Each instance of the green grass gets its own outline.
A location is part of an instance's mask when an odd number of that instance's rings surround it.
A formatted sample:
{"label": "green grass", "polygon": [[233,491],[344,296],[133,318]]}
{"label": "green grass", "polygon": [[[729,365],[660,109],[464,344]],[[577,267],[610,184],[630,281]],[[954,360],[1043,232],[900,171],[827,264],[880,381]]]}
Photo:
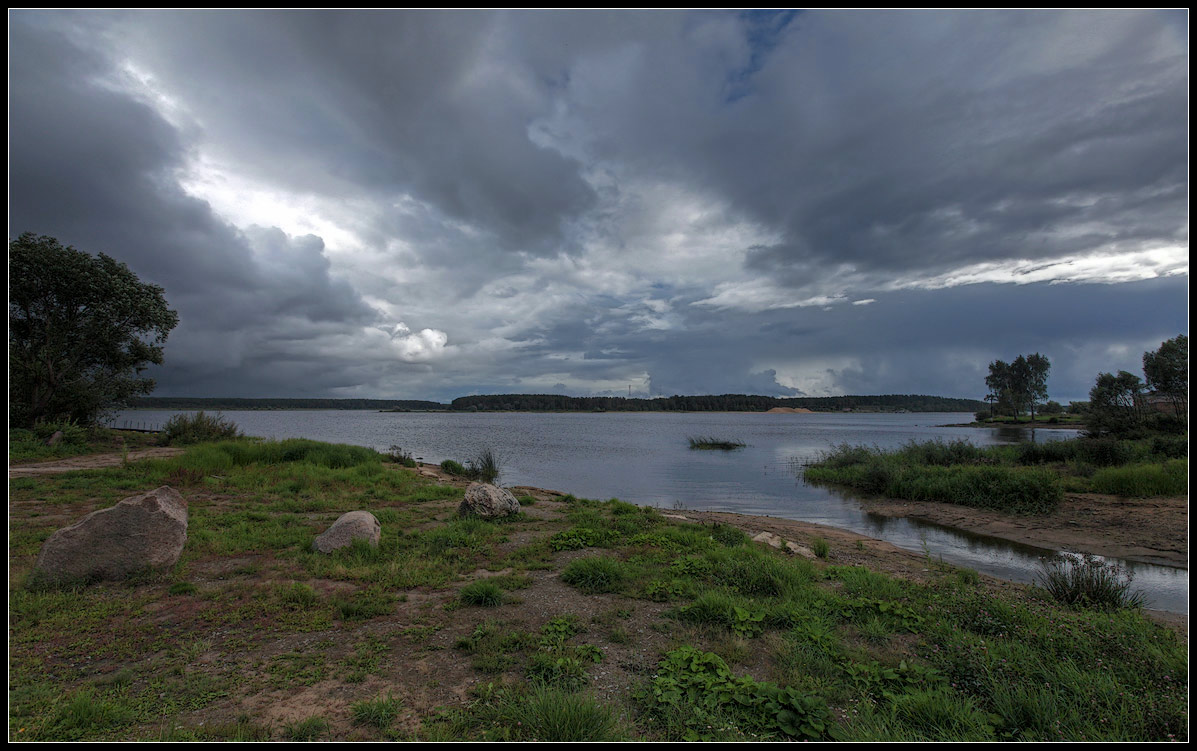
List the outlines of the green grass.
{"label": "green grass", "polygon": [[1036,581],[1041,586],[1058,602],[1071,606],[1107,608],[1141,608],[1144,602],[1143,593],[1129,591],[1134,576],[1116,564],[1105,562],[1095,556],[1085,555],[1078,558],[1061,554],[1044,561]]}
{"label": "green grass", "polygon": [[935,501],[1022,514],[1036,514],[1054,511],[1066,490],[1143,497],[1187,494],[1187,463],[1184,442],[1173,436],[1158,436],[1152,439],[1132,441],[1107,438],[1090,438],[979,448],[965,441],[909,443],[894,451],[841,444],[804,468],[804,477],[811,482],[844,485],[885,497],[918,501]]}
{"label": "green grass", "polygon": [[371,726],[381,731],[385,731],[390,728],[402,707],[402,701],[388,695],[376,699],[354,703],[350,707],[354,723],[360,725]]}
{"label": "green grass", "polygon": [[479,580],[471,583],[462,588],[459,594],[461,602],[466,605],[480,607],[495,607],[502,604],[504,600],[504,594],[502,590],[496,583],[486,580]]}
{"label": "green grass", "polygon": [[238,426],[218,413],[214,415],[199,411],[193,414],[177,414],[171,417],[163,427],[163,442],[167,445],[186,445],[242,438],[242,434]]}
{"label": "green grass", "polygon": [[328,721],[321,717],[311,717],[284,725],[284,733],[289,740],[303,742],[316,740],[327,735],[329,728]]}
{"label": "green grass", "polygon": [[[572,498],[544,502],[547,518],[500,524],[453,518],[461,490],[431,485],[413,473],[383,465],[377,454],[320,445],[246,441],[194,446],[180,457],[11,483],[10,552],[10,740],[245,740],[368,737],[426,740],[680,740],[692,733],[720,741],[761,739],[1098,741],[1187,739],[1187,648],[1177,636],[1134,610],[1101,604],[1092,596],[1062,604],[1042,589],[992,585],[974,572],[932,565],[919,581],[904,581],[867,568],[804,560],[752,543],[737,527],[681,523],[627,503]],[[161,579],[64,589],[27,587],[24,577],[48,533],[68,519],[158,484],[183,467],[199,472],[190,511],[188,545],[178,566]],[[247,698],[267,694],[287,699],[319,685],[346,697],[355,729],[339,730],[320,717],[273,728],[258,714],[242,716]],[[311,539],[347,509],[367,509],[384,522],[379,546],[355,545],[325,557],[310,552]],[[510,603],[499,610],[463,606],[467,589],[482,587]],[[472,687],[473,697],[432,711],[423,700]],[[519,607],[518,598],[541,604],[548,586],[553,607]],[[426,674],[411,669],[413,661],[446,667]],[[609,675],[631,675],[631,683],[610,687]],[[478,569],[505,574],[468,583]],[[410,697],[399,729],[397,696]],[[374,682],[402,687],[380,698]],[[580,540],[583,553],[550,541]],[[929,450],[927,460],[966,449]],[[191,717],[222,718],[199,727]]]}
{"label": "green grass", "polygon": [[626,565],[616,559],[607,557],[593,557],[580,559],[570,562],[561,574],[561,580],[586,594],[596,594],[614,592],[620,589],[630,577]]}

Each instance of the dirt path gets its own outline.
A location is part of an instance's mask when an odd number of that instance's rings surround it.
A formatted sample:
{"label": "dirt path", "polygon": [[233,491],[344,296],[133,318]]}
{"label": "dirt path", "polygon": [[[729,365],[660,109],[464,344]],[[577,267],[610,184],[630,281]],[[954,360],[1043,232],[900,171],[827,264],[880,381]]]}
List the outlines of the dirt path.
{"label": "dirt path", "polygon": [[909,517],[1011,541],[1054,550],[1063,549],[1187,569],[1188,500],[1187,496],[1140,499],[1094,494],[1066,494],[1058,510],[1048,515],[1020,516],[950,504],[893,500],[869,500],[861,502],[867,512],[893,517]]}
{"label": "dirt path", "polygon": [[150,458],[163,458],[181,454],[184,449],[178,448],[161,447],[132,451],[126,454],[118,453],[94,454],[13,466],[9,467],[9,478],[36,476],[82,470],[119,466],[126,460],[133,461]]}

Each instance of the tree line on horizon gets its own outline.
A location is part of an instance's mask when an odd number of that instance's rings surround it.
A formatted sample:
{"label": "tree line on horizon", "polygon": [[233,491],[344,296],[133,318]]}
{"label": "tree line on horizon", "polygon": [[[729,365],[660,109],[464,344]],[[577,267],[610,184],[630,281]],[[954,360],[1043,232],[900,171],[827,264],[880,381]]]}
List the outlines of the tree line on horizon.
{"label": "tree line on horizon", "polygon": [[346,409],[456,411],[556,411],[583,412],[606,411],[763,412],[776,407],[803,408],[819,411],[864,410],[869,411],[953,412],[975,411],[982,403],[976,400],[922,395],[892,395],[817,397],[777,397],[737,394],[658,397],[649,399],[605,396],[597,397],[576,397],[554,394],[498,394],[459,397],[448,404],[418,400],[241,398],[142,397],[131,401],[129,406],[137,408],[178,409]]}

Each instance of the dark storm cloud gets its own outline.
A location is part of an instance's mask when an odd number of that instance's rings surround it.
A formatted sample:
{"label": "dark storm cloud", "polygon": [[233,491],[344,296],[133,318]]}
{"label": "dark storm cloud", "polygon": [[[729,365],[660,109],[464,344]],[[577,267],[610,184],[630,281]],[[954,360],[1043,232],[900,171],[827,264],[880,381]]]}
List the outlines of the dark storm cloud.
{"label": "dark storm cloud", "polygon": [[[466,393],[520,391],[696,393],[932,393],[980,397],[986,363],[1037,350],[1053,359],[1052,393],[1083,397],[1098,370],[1136,369],[1142,350],[1186,329],[1187,245],[1187,31],[1175,18],[1151,12],[275,12],[17,12],[10,13],[10,234],[32,230],[127,262],[141,277],[163,285],[182,318],[158,376],[162,395],[453,397]],[[1012,281],[1011,260],[1086,258],[1174,246],[1159,267],[1177,277],[1124,284],[961,284],[949,275],[985,262],[997,267],[968,281]],[[1111,281],[1103,261],[1093,261],[1083,278]],[[308,209],[319,222],[297,228],[287,222]],[[266,209],[247,207],[254,190],[267,194]]]}
{"label": "dark storm cloud", "polygon": [[574,163],[557,152],[536,146],[527,137],[528,122],[549,107],[545,95],[505,69],[503,60],[491,61],[496,18],[488,13],[314,12],[219,12],[137,14],[113,34],[139,45],[142,59],[153,63],[155,73],[201,110],[196,113],[210,138],[244,167],[301,191],[321,193],[365,192],[380,195],[417,194],[449,216],[492,234],[515,250],[555,252],[561,242],[561,223],[590,206],[593,196]]}
{"label": "dark storm cloud", "polygon": [[[319,334],[313,323],[370,323],[376,315],[345,282],[332,279],[320,238],[288,238],[279,231],[255,228],[239,231],[217,218],[205,203],[182,192],[174,173],[182,164],[185,151],[176,131],[149,107],[112,87],[115,72],[105,60],[81,49],[57,32],[32,25],[22,27],[19,16],[11,34],[10,235],[27,231],[50,235],[91,253],[104,252],[129,265],[143,279],[163,286],[169,303],[180,311],[181,323],[168,344],[168,356],[174,368],[164,371],[164,380],[186,383],[210,373],[235,374],[246,365],[245,354],[261,349],[260,337],[267,332],[278,342],[299,349]],[[273,370],[277,383],[288,377],[283,370]]]}
{"label": "dark storm cloud", "polygon": [[1184,37],[1157,15],[1125,13],[829,12],[804,14],[792,22],[744,86],[749,92],[728,104],[722,80],[709,76],[701,63],[708,39],[692,29],[690,44],[642,46],[625,50],[617,87],[584,80],[571,87],[571,104],[602,158],[709,186],[746,214],[784,232],[783,242],[756,250],[748,259],[751,269],[785,272],[791,265],[844,262],[875,269],[937,269],[983,259],[1040,258],[1087,251],[1110,242],[1183,242],[1187,240],[1187,48]]}

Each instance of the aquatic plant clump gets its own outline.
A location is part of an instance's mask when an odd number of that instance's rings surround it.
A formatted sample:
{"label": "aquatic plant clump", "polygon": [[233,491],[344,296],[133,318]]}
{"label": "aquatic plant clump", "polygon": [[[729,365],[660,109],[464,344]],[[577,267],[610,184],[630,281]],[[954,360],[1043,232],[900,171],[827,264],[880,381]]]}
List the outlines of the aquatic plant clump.
{"label": "aquatic plant clump", "polygon": [[730,451],[744,448],[747,444],[742,441],[736,440],[726,440],[708,436],[697,436],[688,438],[690,450],[715,450]]}
{"label": "aquatic plant clump", "polygon": [[1144,593],[1129,590],[1134,579],[1132,573],[1118,565],[1091,554],[1080,555],[1062,553],[1043,561],[1036,582],[1048,592],[1059,603],[1075,607],[1094,607],[1116,609],[1131,608],[1136,610],[1144,605]]}

